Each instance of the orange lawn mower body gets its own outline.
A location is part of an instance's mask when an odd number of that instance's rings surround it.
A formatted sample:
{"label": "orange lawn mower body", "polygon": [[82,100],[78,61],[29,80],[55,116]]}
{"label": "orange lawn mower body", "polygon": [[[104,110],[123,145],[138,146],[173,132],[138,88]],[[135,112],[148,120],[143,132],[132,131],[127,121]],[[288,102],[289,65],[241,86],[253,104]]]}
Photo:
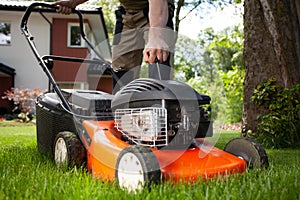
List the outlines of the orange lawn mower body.
{"label": "orange lawn mower body", "polygon": [[[246,161],[229,153],[215,147],[209,142],[202,138],[195,140],[189,149],[167,150],[160,150],[153,148],[151,150],[154,154],[159,164],[163,181],[164,180],[182,181],[196,181],[200,178],[205,179],[220,175],[228,175],[234,173],[241,173],[245,171],[247,167]],[[83,124],[91,138],[96,138],[94,143],[93,141],[87,150],[87,170],[95,177],[114,181],[116,178],[116,166],[118,158],[122,150],[130,145],[120,139],[121,134],[114,128],[114,121],[108,121],[104,122],[98,121],[85,121]]]}

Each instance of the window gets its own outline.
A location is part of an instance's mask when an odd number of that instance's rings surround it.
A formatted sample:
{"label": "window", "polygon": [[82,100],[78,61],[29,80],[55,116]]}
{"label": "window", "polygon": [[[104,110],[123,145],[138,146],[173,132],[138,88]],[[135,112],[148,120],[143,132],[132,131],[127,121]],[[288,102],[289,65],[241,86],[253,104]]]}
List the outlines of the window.
{"label": "window", "polygon": [[[83,40],[81,36],[80,27],[78,23],[68,23],[68,47],[77,47],[79,48],[86,47],[85,41]],[[87,23],[84,23],[84,30],[87,37],[89,36],[90,32],[90,31],[89,27]]]}
{"label": "window", "polygon": [[1,22],[0,20],[0,45],[10,45],[11,43],[11,24],[7,22]]}

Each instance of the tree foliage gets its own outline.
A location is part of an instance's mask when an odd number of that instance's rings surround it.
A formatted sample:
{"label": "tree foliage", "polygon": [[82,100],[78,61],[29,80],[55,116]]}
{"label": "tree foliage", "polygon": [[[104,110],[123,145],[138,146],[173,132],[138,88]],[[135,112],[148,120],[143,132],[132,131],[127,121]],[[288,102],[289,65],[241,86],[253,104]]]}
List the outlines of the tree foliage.
{"label": "tree foliage", "polygon": [[225,98],[226,106],[225,113],[226,117],[225,121],[231,123],[236,122],[240,122],[242,119],[243,94],[244,92],[243,87],[245,74],[245,70],[243,69],[239,69],[239,66],[233,66],[233,68],[227,72],[221,72],[221,76],[223,83],[224,91],[226,99]]}
{"label": "tree foliage", "polygon": [[204,51],[197,41],[187,37],[180,35],[177,40],[177,42],[175,46],[174,61],[174,72],[177,78],[178,79],[184,81],[188,80],[193,77],[197,77],[198,75],[206,72],[206,70],[201,67],[202,63],[202,59],[203,51]]}
{"label": "tree foliage", "polygon": [[195,89],[202,93],[208,94],[212,99],[212,103],[213,111],[216,113],[214,117],[226,122],[240,122],[242,118],[243,86],[245,72],[243,62],[243,29],[239,26],[228,28],[220,32],[215,32],[212,28],[208,28],[199,34],[199,40],[194,40],[182,37],[179,37],[176,45],[175,54],[175,68],[176,76],[179,80],[188,82]]}
{"label": "tree foliage", "polygon": [[205,47],[207,52],[209,52],[213,59],[213,63],[216,67],[218,69],[222,71],[226,72],[233,69],[233,66],[237,66],[241,69],[245,68],[244,67],[243,62],[243,31],[240,25],[236,25],[238,26],[230,27],[225,29],[219,33],[215,33],[213,29],[211,28],[206,29],[201,33],[200,38],[200,42],[201,46]]}
{"label": "tree foliage", "polygon": [[208,28],[202,31],[199,35],[198,41],[179,35],[175,49],[175,58],[174,65],[176,74],[181,73],[184,80],[188,80],[194,77],[207,76],[209,77],[208,81],[213,82],[215,77],[217,77],[216,73],[220,70],[220,71],[227,72],[235,68],[243,70],[244,69],[243,58],[243,31],[240,25],[234,27],[228,28],[220,32],[215,32],[212,28]]}
{"label": "tree foliage", "polygon": [[268,112],[264,114],[259,115],[257,119],[259,123],[257,127],[257,132],[255,135],[265,146],[270,147],[276,148],[289,147],[294,147],[300,144],[300,137],[299,133],[300,129],[300,107],[299,100],[300,84],[297,84],[290,88],[285,88],[281,86],[276,85],[276,79],[271,77],[271,78],[259,85],[257,87],[254,92],[251,101],[257,105],[264,107]]}
{"label": "tree foliage", "polygon": [[115,20],[115,11],[119,5],[119,0],[103,0],[99,1],[96,1],[95,4],[99,5],[102,9],[105,21],[105,22],[109,36],[112,37],[114,32]]}
{"label": "tree foliage", "polygon": [[[222,7],[228,4],[233,4],[233,3],[237,4],[242,2],[242,0],[175,0],[175,8],[176,6],[175,15],[175,31],[179,32],[179,28],[180,22],[184,19],[194,11],[196,11],[193,13],[201,13],[200,6],[202,4],[210,4],[210,5]],[[182,9],[183,10],[187,10],[187,13],[183,16],[181,16]]]}

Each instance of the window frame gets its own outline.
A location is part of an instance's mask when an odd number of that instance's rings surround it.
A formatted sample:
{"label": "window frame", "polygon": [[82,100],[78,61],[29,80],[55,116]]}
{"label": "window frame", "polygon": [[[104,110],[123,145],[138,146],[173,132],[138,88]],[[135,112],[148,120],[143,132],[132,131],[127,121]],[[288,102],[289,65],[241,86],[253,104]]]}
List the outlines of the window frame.
{"label": "window frame", "polygon": [[[82,38],[80,34],[80,45],[73,44],[71,43],[71,39],[72,35],[71,32],[72,27],[75,27],[80,28],[80,25],[78,23],[74,22],[68,22],[67,41],[67,47],[72,48],[87,48],[87,45],[83,38]],[[89,37],[91,29],[90,28],[88,23],[84,23],[84,31],[87,37]],[[79,31],[81,30],[79,29],[78,29]]]}
{"label": "window frame", "polygon": [[8,33],[9,32],[7,36],[3,31],[1,27],[1,25],[0,26],[0,34],[4,35],[5,36],[9,37],[9,40],[6,41],[10,41],[5,43],[0,40],[0,46],[11,46],[12,42],[12,23],[8,21],[0,20],[0,24],[1,24],[5,25],[3,24],[7,24],[9,25],[9,29]]}

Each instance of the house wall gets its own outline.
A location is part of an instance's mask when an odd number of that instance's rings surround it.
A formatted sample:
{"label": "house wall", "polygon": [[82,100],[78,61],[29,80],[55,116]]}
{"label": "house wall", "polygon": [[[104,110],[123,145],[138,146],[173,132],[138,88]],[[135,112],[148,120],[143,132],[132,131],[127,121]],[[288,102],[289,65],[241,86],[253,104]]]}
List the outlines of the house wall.
{"label": "house wall", "polygon": [[[53,29],[52,34],[53,32],[52,38],[53,42],[52,43],[53,55],[57,55],[64,56],[82,58],[86,58],[88,54],[88,48],[80,48],[68,47],[68,22],[77,22],[77,19],[63,19],[53,18]],[[54,67],[52,72],[57,82],[73,82],[75,79],[75,82],[87,82],[87,66],[84,64],[71,62],[67,62],[55,61]]]}
{"label": "house wall", "polygon": [[[20,23],[24,13],[23,11],[14,11],[0,10],[0,21],[8,22],[11,23],[11,32],[12,34],[11,45],[7,46],[0,46],[0,62],[10,67],[14,68],[16,73],[14,87],[35,88],[39,87],[43,90],[48,89],[48,78],[43,71],[38,62],[20,29]],[[53,24],[53,33],[51,41],[50,25],[39,13],[33,12],[30,17],[27,25],[28,25],[29,30],[34,37],[34,41],[40,55],[49,55],[51,43],[52,41],[52,54],[63,56],[80,57],[85,58],[87,54],[87,48],[67,48],[67,21],[74,21],[74,15],[63,15],[55,13],[44,13],[45,17]],[[54,78],[60,82],[84,82],[88,83],[90,82],[87,78],[86,67],[85,65],[56,62],[53,70]],[[109,42],[106,37],[100,16],[96,14],[87,14],[85,16],[92,28],[94,37],[96,37],[99,44],[96,47],[103,56],[105,58],[109,60],[111,55]],[[0,86],[4,82],[0,80]]]}
{"label": "house wall", "polygon": [[[21,33],[20,26],[20,22],[23,15],[23,12],[0,11],[0,21],[3,21],[11,23],[11,29],[12,37],[10,46],[0,46],[0,61],[4,64],[15,69],[16,70],[15,81],[15,87],[25,86],[23,88],[34,88],[39,87],[42,89],[48,89],[48,80],[41,68],[38,64],[37,60],[34,56],[25,38]],[[50,36],[50,30],[49,25],[42,17],[38,16],[39,17],[31,17],[28,23],[28,26],[31,32],[35,39],[36,47],[38,48],[40,55],[49,54],[50,44],[49,40]],[[39,15],[39,14],[33,12],[32,16]],[[1,85],[4,83],[0,83]]]}
{"label": "house wall", "polygon": [[112,82],[112,76],[110,75],[92,75],[88,77],[89,89],[93,90],[97,90],[109,93],[112,93],[113,89]]}

